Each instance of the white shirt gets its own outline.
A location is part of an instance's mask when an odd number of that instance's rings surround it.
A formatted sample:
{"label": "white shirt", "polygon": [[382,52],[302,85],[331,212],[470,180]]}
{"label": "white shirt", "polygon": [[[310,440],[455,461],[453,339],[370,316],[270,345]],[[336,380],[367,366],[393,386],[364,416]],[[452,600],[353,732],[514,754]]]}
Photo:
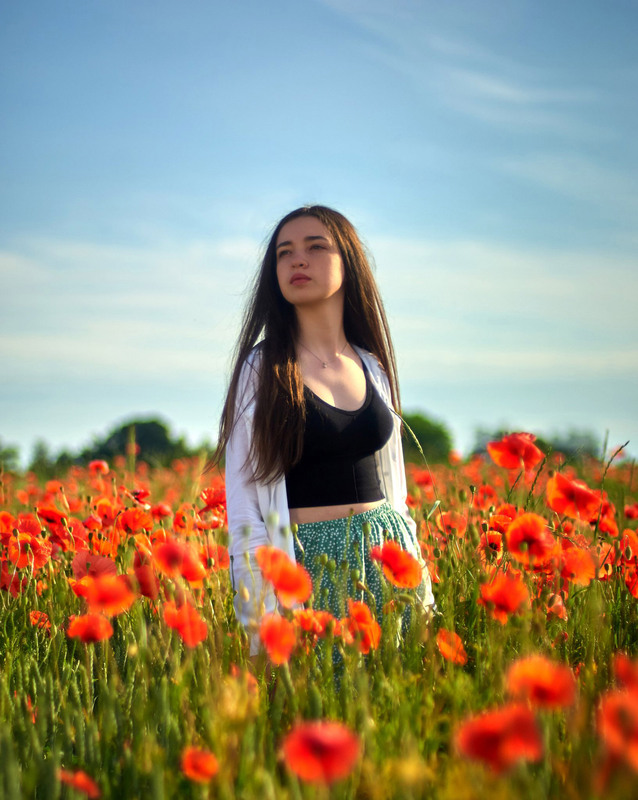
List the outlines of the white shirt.
{"label": "white shirt", "polygon": [[[255,551],[262,545],[274,546],[284,551],[294,561],[295,557],[284,476],[269,483],[255,482],[249,459],[260,352],[258,347],[251,352],[242,368],[238,387],[234,426],[226,447],[226,489],[231,577],[236,593],[234,601],[237,619],[249,630],[256,631],[256,625],[263,614],[275,611],[277,604],[272,587],[262,579],[261,572],[255,560]],[[406,505],[407,489],[401,440],[401,420],[392,407],[390,388],[386,373],[372,354],[359,348],[354,347],[365,366],[376,390],[394,415],[394,428],[389,440],[377,454],[378,467],[385,498],[405,519],[412,532],[416,543],[416,526]],[[427,569],[423,569],[426,588],[425,605],[434,604]],[[251,639],[251,655],[259,650],[259,639],[255,635]]]}

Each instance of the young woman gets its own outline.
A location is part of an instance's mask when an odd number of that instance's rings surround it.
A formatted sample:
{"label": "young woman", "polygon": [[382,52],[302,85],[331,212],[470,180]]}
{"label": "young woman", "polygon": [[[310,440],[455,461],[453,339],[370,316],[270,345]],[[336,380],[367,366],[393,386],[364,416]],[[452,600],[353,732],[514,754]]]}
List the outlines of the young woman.
{"label": "young woman", "polygon": [[[229,544],[236,613],[241,623],[253,631],[262,614],[276,610],[276,598],[262,578],[254,553],[262,545],[274,545],[304,564],[313,579],[315,608],[324,608],[339,617],[347,613],[346,596],[366,601],[380,617],[383,597],[378,568],[370,559],[370,548],[391,537],[421,561],[415,526],[406,506],[406,482],[402,454],[398,383],[392,344],[382,302],[361,242],[352,224],[342,214],[323,206],[307,206],[291,212],[278,223],[269,241],[246,312],[221,422],[216,461],[225,451]],[[420,603],[426,607],[434,604],[428,573],[424,567],[422,583],[415,592]],[[258,637],[251,637],[251,654],[258,651]]]}

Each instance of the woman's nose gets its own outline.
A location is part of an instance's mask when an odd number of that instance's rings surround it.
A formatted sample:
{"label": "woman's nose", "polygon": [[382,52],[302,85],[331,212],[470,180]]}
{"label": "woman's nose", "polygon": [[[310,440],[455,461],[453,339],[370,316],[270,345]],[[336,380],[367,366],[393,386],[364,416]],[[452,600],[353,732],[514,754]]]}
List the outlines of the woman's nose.
{"label": "woman's nose", "polygon": [[304,267],[308,266],[308,262],[304,252],[294,253],[292,261],[293,267]]}

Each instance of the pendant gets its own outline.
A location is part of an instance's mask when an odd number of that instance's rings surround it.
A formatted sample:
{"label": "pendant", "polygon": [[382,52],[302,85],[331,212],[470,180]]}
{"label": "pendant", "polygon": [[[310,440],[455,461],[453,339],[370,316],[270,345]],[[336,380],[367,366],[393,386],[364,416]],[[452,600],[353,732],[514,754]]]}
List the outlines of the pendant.
{"label": "pendant", "polygon": [[327,362],[323,362],[322,360],[322,368],[327,368]]}

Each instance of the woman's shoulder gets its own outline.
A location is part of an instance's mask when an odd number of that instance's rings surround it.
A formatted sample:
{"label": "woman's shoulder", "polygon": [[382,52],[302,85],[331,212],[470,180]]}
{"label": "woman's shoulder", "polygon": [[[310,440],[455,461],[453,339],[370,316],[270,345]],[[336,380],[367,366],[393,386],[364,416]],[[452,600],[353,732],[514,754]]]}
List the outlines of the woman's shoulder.
{"label": "woman's shoulder", "polygon": [[375,374],[382,375],[386,374],[385,369],[375,354],[365,349],[355,345],[354,348],[368,370],[373,372]]}

